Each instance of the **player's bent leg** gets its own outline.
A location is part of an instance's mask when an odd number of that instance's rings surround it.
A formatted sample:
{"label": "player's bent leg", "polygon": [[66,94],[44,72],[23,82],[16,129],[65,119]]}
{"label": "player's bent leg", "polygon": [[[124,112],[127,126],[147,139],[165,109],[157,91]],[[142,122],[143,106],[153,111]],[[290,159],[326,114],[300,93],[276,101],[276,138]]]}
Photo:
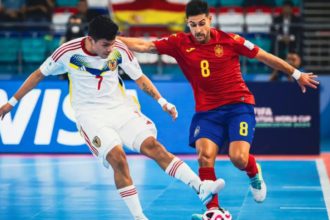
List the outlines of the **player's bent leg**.
{"label": "player's bent leg", "polygon": [[238,168],[242,170],[247,171],[246,172],[250,179],[250,189],[256,202],[263,202],[266,198],[267,191],[265,182],[264,181],[262,177],[261,168],[256,162],[254,156],[250,154],[249,155],[250,145],[248,142],[242,141],[234,141],[230,143],[229,154],[229,156],[234,165]]}
{"label": "player's bent leg", "polygon": [[[244,141],[234,141],[230,143],[229,150],[229,156],[231,161],[238,169],[245,170],[248,164],[249,155],[250,145],[248,142]],[[253,166],[252,165],[250,170],[247,170],[249,176],[249,172],[253,177],[257,172],[257,168]]]}
{"label": "player's bent leg", "polygon": [[[201,138],[196,141],[196,148],[198,155],[198,160],[200,168],[199,169],[199,174],[200,178],[204,181],[209,180],[213,181],[217,180],[214,167],[217,154],[218,150],[218,146],[211,140],[207,138]],[[210,209],[219,207],[218,195],[214,195],[206,205],[207,208]]]}
{"label": "player's bent leg", "polygon": [[211,181],[209,180],[205,181],[201,181],[199,177],[195,174],[187,164],[167,151],[156,139],[152,137],[148,137],[141,145],[141,153],[155,160],[162,168],[169,175],[175,178],[180,180],[193,189],[198,193],[200,198],[204,205],[208,203],[212,198],[212,196],[220,191],[224,187],[225,183],[223,179],[219,179],[215,181]]}
{"label": "player's bent leg", "polygon": [[106,158],[107,162],[110,164],[113,169],[114,173],[114,177],[116,186],[119,193],[129,209],[135,220],[147,220],[147,218],[144,214],[141,206],[137,191],[135,187],[131,178],[125,152],[121,146],[116,146],[107,153]]}
{"label": "player's bent leg", "polygon": [[157,141],[155,137],[149,136],[151,137],[147,137],[142,143],[140,148],[140,152],[144,155],[156,161],[159,166],[164,170],[165,170],[168,165],[175,157],[175,156],[167,151],[164,146],[163,146]]}
{"label": "player's bent leg", "polygon": [[116,146],[109,151],[106,156],[106,159],[113,169],[114,173],[114,178],[116,186],[119,189],[127,186],[132,185],[132,180],[130,174],[125,152],[121,146]]}

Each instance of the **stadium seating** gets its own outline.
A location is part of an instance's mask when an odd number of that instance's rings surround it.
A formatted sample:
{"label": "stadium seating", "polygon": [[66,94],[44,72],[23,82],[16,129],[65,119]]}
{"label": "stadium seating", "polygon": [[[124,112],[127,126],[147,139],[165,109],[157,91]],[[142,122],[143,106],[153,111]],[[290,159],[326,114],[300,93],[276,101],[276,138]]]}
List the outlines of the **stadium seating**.
{"label": "stadium seating", "polygon": [[56,6],[62,7],[63,6],[68,6],[75,7],[79,1],[80,0],[56,0]]}
{"label": "stadium seating", "polygon": [[61,37],[59,36],[49,36],[49,38],[47,38],[47,54],[49,55],[53,53],[60,45]]}
{"label": "stadium seating", "polygon": [[244,1],[242,0],[229,0],[231,1],[227,0],[220,0],[220,6],[242,6],[242,5]]}
{"label": "stadium seating", "polygon": [[219,5],[219,0],[209,0],[207,1],[209,6],[212,7],[218,7]]}
{"label": "stadium seating", "polygon": [[[249,34],[245,36],[245,38],[261,48],[266,51],[269,52],[271,51],[272,45],[271,39],[269,35],[265,34]],[[250,73],[266,73],[270,71],[268,67],[262,63],[255,59],[247,59],[246,65],[247,63],[247,69],[246,71]]]}
{"label": "stadium seating", "polygon": [[46,53],[47,49],[45,40],[43,39],[45,38],[37,37],[26,37],[28,38],[23,38],[22,43],[22,58],[23,62],[28,63],[37,63],[41,64],[44,60],[46,57]]}
{"label": "stadium seating", "polygon": [[107,8],[108,6],[108,2],[110,1],[106,0],[87,0],[88,4],[89,7],[92,8]]}
{"label": "stadium seating", "polygon": [[65,12],[60,12],[54,13],[52,17],[53,29],[56,33],[64,33],[66,29],[66,25],[69,19],[69,18],[72,14],[72,12],[70,11],[63,11]]}
{"label": "stadium seating", "polygon": [[[302,0],[292,0],[292,1],[296,7],[297,6],[298,6],[302,4]],[[284,1],[286,0],[277,0],[275,1],[277,6],[282,6]]]}
{"label": "stadium seating", "polygon": [[14,72],[18,70],[18,67],[17,62],[18,64],[19,51],[21,46],[20,39],[17,37],[13,37],[3,36],[1,37],[0,38],[0,45],[2,45],[0,48],[0,64],[1,72]]}
{"label": "stadium seating", "polygon": [[14,62],[18,60],[18,55],[20,47],[20,42],[19,38],[15,38],[1,37],[0,40],[0,45],[4,45],[0,47],[0,62]]}
{"label": "stadium seating", "polygon": [[243,9],[239,7],[221,7],[220,10],[218,17],[218,21],[220,29],[226,32],[239,33],[243,33],[244,24],[244,20]]}
{"label": "stadium seating", "polygon": [[24,37],[22,40],[22,49],[21,47],[22,53],[22,57],[23,71],[25,74],[29,74],[38,68],[46,58],[47,46],[46,42],[43,37]]}
{"label": "stadium seating", "polygon": [[272,9],[267,7],[248,7],[246,15],[245,20],[247,27],[247,33],[270,33],[270,31],[272,23]]}

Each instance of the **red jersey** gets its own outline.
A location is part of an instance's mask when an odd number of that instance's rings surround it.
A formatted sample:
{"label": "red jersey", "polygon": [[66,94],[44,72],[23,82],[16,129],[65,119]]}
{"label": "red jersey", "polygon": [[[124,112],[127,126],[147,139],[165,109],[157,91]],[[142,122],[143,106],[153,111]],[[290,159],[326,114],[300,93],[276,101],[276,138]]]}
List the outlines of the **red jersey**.
{"label": "red jersey", "polygon": [[196,105],[196,111],[207,111],[227,104],[242,103],[255,104],[254,97],[247,87],[242,77],[240,67],[239,54],[253,59],[257,55],[259,48],[239,35],[232,34],[228,34],[219,30],[211,29],[211,38],[209,42],[205,44],[201,44],[196,41],[191,33],[180,33],[172,35],[167,38],[161,39],[154,42],[159,54],[166,54],[174,57],[177,61],[184,74],[189,81],[193,89]]}

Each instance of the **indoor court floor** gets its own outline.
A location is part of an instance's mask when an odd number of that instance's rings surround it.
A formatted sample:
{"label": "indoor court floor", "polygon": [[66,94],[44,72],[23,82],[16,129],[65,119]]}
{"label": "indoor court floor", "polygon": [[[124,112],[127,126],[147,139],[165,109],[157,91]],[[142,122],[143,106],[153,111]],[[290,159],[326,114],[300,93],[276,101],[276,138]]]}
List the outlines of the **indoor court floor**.
{"label": "indoor court floor", "polygon": [[[121,220],[132,219],[123,202],[116,191],[112,175],[112,170],[107,170],[95,159],[89,155],[0,155],[0,220],[32,219],[53,220],[102,220],[108,219]],[[249,190],[248,178],[244,173],[236,169],[227,158],[219,157],[216,164],[217,176],[226,179],[226,187],[220,192],[221,205],[232,213],[234,220],[325,220],[330,218],[330,187],[329,180],[330,154],[324,154],[319,157],[308,156],[294,157],[257,157],[263,169],[263,175],[268,187],[268,196],[265,202],[260,204],[255,203]],[[141,156],[132,155],[128,157],[131,173],[146,214],[150,220],[189,220],[192,213],[199,213],[203,212],[203,207],[196,194],[189,188],[182,183],[166,175],[153,161]],[[195,171],[199,170],[195,156],[181,156]]]}

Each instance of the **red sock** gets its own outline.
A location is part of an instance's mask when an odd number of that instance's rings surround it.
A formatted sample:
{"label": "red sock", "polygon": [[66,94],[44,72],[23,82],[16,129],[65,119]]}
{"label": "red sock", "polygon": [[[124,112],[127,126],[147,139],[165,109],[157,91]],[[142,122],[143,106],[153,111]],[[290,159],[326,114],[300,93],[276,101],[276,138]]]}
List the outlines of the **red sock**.
{"label": "red sock", "polygon": [[[211,180],[215,181],[216,179],[215,171],[213,167],[203,167],[199,168],[199,176],[202,181],[205,180]],[[219,195],[214,195],[211,201],[206,205],[208,209],[213,208],[217,208],[219,207],[218,196]]]}
{"label": "red sock", "polygon": [[252,177],[256,176],[257,172],[258,174],[257,164],[256,166],[256,161],[253,155],[250,154],[249,156],[248,163],[245,169],[244,169],[249,177],[252,178]]}

